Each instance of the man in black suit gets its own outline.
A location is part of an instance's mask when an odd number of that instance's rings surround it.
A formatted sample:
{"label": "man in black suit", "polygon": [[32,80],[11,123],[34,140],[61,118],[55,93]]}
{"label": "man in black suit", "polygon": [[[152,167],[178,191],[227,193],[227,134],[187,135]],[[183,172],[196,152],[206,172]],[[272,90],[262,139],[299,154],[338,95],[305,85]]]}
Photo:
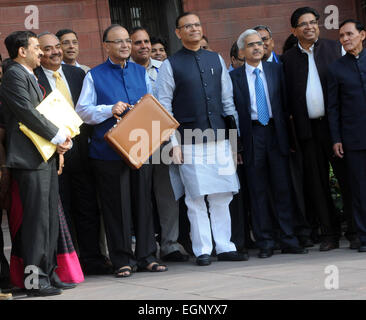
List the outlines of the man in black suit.
{"label": "man in black suit", "polygon": [[270,200],[268,194],[269,188],[274,198],[275,216],[281,231],[280,237],[282,253],[307,253],[307,249],[301,248],[293,232],[292,218],[294,213],[290,187],[290,180],[288,164],[289,147],[284,112],[285,103],[284,80],[281,65],[261,61],[264,51],[261,36],[257,31],[250,29],[242,33],[238,40],[239,51],[244,54],[247,63],[230,73],[233,84],[234,101],[238,112],[241,139],[243,146],[243,160],[246,170],[250,195],[251,209],[254,237],[260,250],[259,257],[264,258],[272,256],[274,244],[272,220],[270,212]]}
{"label": "man in black suit", "polygon": [[365,28],[360,22],[351,19],[343,22],[340,26],[339,32],[340,36],[340,40],[347,54],[335,62],[329,67],[328,78],[328,118],[333,144],[333,148],[335,155],[339,158],[345,157],[348,168],[348,172],[352,194],[352,204],[353,214],[361,244],[359,248],[359,252],[366,252],[366,141],[366,114],[365,110],[366,104],[365,92],[366,78],[366,52],[363,48],[363,41],[366,36]]}
{"label": "man in black suit", "polygon": [[[58,153],[64,153],[71,147],[71,139],[65,129],[59,129],[52,123],[39,113],[35,108],[43,100],[33,69],[40,65],[40,60],[43,54],[36,36],[32,31],[17,31],[12,33],[4,40],[10,57],[14,62],[7,70],[3,78],[1,89],[2,102],[5,109],[7,140],[7,167],[11,168],[11,174],[18,186],[23,211],[22,224],[20,231],[21,236],[22,254],[25,271],[25,286],[29,295],[43,296],[60,294],[64,284],[59,280],[54,271],[56,267],[56,254],[58,234],[58,182],[55,157],[50,158],[48,162],[44,161],[34,145],[19,129],[19,121],[45,139],[57,145]],[[36,277],[37,281],[28,281]]]}
{"label": "man in black suit", "polygon": [[[69,227],[72,232],[74,244],[77,244],[81,263],[83,270],[86,274],[100,274],[112,272],[111,264],[107,261],[106,257],[102,256],[99,243],[100,223],[100,213],[99,213],[95,187],[88,161],[88,140],[90,128],[87,124],[82,124],[80,130],[80,134],[73,139],[73,148],[65,156],[65,162],[63,172],[59,177],[60,195],[67,222]],[[46,96],[52,92],[58,85],[55,73],[58,73],[61,77],[63,82],[66,86],[66,97],[72,106],[76,105],[81,91],[85,74],[82,69],[66,64],[62,64],[63,53],[61,47],[60,41],[53,33],[45,32],[38,36],[41,48],[44,54],[41,60],[41,65],[35,71],[39,83]]]}
{"label": "man in black suit", "polygon": [[[288,122],[290,145],[291,150],[289,160],[290,172],[292,189],[294,196],[295,213],[294,220],[295,232],[304,247],[311,247],[314,245],[309,236],[311,233],[311,229],[310,225],[307,221],[306,216],[305,204],[303,186],[303,180],[302,176],[303,172],[302,156],[300,147],[297,140],[296,135],[293,129],[293,124],[292,119],[287,119]],[[264,54],[262,60],[279,64],[281,64],[281,56],[276,54],[274,50],[275,45],[271,29],[265,25],[258,25],[253,28],[261,35],[264,46]]]}
{"label": "man in black suit", "polygon": [[304,191],[306,212],[308,220],[315,234],[320,224],[321,238],[320,251],[328,251],[339,247],[339,239],[341,235],[340,221],[331,196],[329,177],[329,162],[330,162],[341,188],[342,196],[348,229],[345,236],[351,241],[351,248],[357,247],[357,236],[352,220],[350,195],[344,160],[334,157],[327,118],[327,90],[326,74],[328,65],[341,57],[341,46],[339,42],[331,40],[319,38],[319,28],[318,24],[319,14],[313,8],[306,7],[295,10],[291,17],[292,33],[298,38],[298,44],[289,50],[282,56],[288,95],[289,112],[293,119],[295,130],[302,151],[304,175]]}

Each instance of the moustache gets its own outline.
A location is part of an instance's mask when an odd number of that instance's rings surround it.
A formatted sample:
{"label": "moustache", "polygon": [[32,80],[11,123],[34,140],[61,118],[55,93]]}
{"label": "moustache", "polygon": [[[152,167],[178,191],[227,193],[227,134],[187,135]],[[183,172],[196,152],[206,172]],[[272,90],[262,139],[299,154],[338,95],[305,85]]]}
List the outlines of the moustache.
{"label": "moustache", "polygon": [[258,54],[256,53],[262,54],[262,51],[260,50],[255,50],[254,49],[253,54]]}
{"label": "moustache", "polygon": [[57,57],[61,57],[61,56],[60,52],[59,54],[54,54],[49,57],[51,58]]}

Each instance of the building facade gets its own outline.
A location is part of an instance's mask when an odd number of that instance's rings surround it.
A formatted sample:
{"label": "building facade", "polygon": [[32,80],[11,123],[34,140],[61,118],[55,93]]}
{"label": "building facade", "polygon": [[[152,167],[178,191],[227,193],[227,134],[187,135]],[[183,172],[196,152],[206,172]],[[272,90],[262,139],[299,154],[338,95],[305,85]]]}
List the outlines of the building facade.
{"label": "building facade", "polygon": [[209,40],[211,48],[221,54],[229,64],[229,51],[232,44],[241,32],[258,24],[265,24],[271,27],[276,46],[276,52],[281,53],[283,44],[290,32],[290,15],[297,8],[303,6],[310,6],[316,8],[321,15],[320,24],[322,37],[337,39],[338,30],[327,28],[327,22],[332,26],[336,21],[331,19],[334,15],[334,9],[338,9],[339,17],[339,22],[347,18],[358,18],[365,23],[365,0],[295,0],[291,1],[287,0],[81,0],[68,0],[64,1],[54,0],[0,0],[0,52],[4,58],[7,54],[4,39],[11,31],[29,29],[37,33],[45,31],[55,32],[63,28],[70,28],[78,33],[80,45],[80,63],[88,65],[92,67],[102,62],[105,58],[101,40],[103,32],[111,23],[119,23],[130,29],[136,26],[143,26],[148,28],[151,34],[164,37],[169,41],[169,53],[173,53],[181,46],[174,32],[175,20],[178,14],[184,11],[191,11],[196,13],[200,16],[204,31]]}

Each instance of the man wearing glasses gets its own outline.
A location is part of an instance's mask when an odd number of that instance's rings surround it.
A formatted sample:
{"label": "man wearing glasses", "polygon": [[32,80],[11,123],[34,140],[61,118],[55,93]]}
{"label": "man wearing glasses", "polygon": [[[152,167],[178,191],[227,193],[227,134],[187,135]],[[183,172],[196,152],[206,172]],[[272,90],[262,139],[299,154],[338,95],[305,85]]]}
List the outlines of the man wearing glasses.
{"label": "man wearing glasses", "polygon": [[[177,199],[185,193],[185,200],[188,210],[187,214],[191,225],[192,248],[199,266],[206,266],[211,263],[210,257],[213,247],[211,235],[211,229],[216,246],[218,260],[229,260],[234,261],[247,260],[248,256],[237,252],[234,243],[230,242],[231,232],[231,224],[229,206],[234,194],[238,192],[239,187],[234,164],[232,160],[230,144],[220,132],[225,133],[225,123],[223,116],[232,115],[235,119],[237,115],[232,97],[232,84],[223,59],[217,53],[201,49],[200,44],[202,37],[202,28],[199,17],[195,14],[187,12],[179,16],[176,21],[176,35],[182,42],[183,48],[163,62],[157,80],[158,98],[162,104],[180,123],[179,131],[181,139],[177,139],[174,134],[171,138],[173,148],[172,153],[174,162],[178,166],[170,166],[172,170],[177,169],[175,177],[172,171],[173,188]],[[227,171],[221,172],[222,166],[219,162],[224,154],[228,155]],[[193,132],[207,133],[206,137],[193,136]],[[209,219],[205,200],[207,195],[211,224]]]}
{"label": "man wearing glasses", "polygon": [[274,49],[274,40],[272,36],[272,32],[268,26],[263,25],[259,25],[252,28],[260,34],[263,42],[264,53],[263,58],[264,61],[279,63],[280,61],[280,57],[275,54]]}
{"label": "man wearing glasses", "polygon": [[293,119],[296,133],[302,153],[304,175],[304,187],[305,203],[307,219],[312,227],[312,234],[304,234],[300,240],[304,243],[309,243],[310,237],[315,239],[320,225],[321,237],[320,251],[326,251],[338,248],[341,234],[339,218],[332,200],[329,181],[329,161],[340,184],[348,228],[345,236],[351,241],[351,248],[357,249],[358,241],[352,221],[350,195],[346,177],[346,172],[344,160],[334,156],[327,117],[327,82],[326,78],[328,65],[341,57],[341,47],[340,42],[319,38],[319,14],[315,9],[308,7],[296,9],[291,17],[292,32],[298,40],[298,44],[286,52],[282,57],[288,94],[289,112]]}
{"label": "man wearing glasses", "polygon": [[[89,147],[89,153],[96,176],[96,186],[100,197],[110,259],[114,267],[116,277],[127,277],[131,275],[137,265],[140,269],[156,272],[166,271],[168,267],[157,264],[155,255],[156,245],[151,208],[150,190],[148,190],[149,172],[144,165],[132,175],[128,166],[112,148],[104,141],[104,134],[116,124],[115,114],[120,115],[127,110],[128,104],[133,105],[143,96],[147,93],[152,93],[151,84],[147,73],[144,67],[128,61],[131,51],[131,39],[126,29],[119,25],[114,24],[107,28],[103,35],[103,44],[108,56],[107,61],[92,69],[85,77],[81,94],[75,110],[86,123],[94,126]],[[131,240],[132,220],[136,238],[136,250],[133,254]]]}
{"label": "man wearing glasses", "polygon": [[275,244],[273,232],[273,224],[270,209],[270,197],[268,191],[273,195],[273,207],[275,219],[280,230],[280,238],[282,253],[306,254],[307,250],[301,247],[293,233],[293,224],[294,212],[290,189],[290,179],[288,163],[289,147],[286,126],[284,119],[286,103],[283,74],[281,65],[262,61],[264,51],[262,37],[257,31],[250,29],[242,33],[237,40],[239,51],[245,56],[246,64],[230,73],[233,85],[234,101],[238,111],[241,136],[244,151],[243,158],[250,197],[251,213],[254,236],[256,240],[256,244],[260,250],[258,258],[268,258],[272,256]]}
{"label": "man wearing glasses", "polygon": [[56,35],[60,41],[61,44],[61,48],[63,52],[63,63],[69,64],[80,68],[86,73],[90,70],[90,67],[89,67],[85,65],[80,65],[77,61],[77,60],[79,53],[79,43],[77,35],[73,30],[69,29],[60,29],[56,34]]}

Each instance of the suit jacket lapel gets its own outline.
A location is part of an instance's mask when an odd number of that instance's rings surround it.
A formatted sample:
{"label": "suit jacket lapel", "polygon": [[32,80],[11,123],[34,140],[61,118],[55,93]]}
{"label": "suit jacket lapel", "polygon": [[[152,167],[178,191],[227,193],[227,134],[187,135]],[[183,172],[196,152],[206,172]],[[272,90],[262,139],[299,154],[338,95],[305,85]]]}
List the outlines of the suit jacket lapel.
{"label": "suit jacket lapel", "polygon": [[28,73],[27,72],[27,76],[28,76],[33,87],[36,92],[40,102],[41,101],[43,100],[43,96],[36,79],[35,76]]}
{"label": "suit jacket lapel", "polygon": [[46,76],[42,68],[40,67],[36,69],[35,72],[38,78],[39,83],[43,86],[46,92],[46,96],[52,92],[52,89]]}
{"label": "suit jacket lapel", "polygon": [[244,105],[246,106],[249,113],[250,115],[251,111],[251,105],[249,89],[247,76],[246,73],[245,63],[240,69],[241,72],[237,74],[239,87],[241,92],[243,101],[244,101]]}
{"label": "suit jacket lapel", "polygon": [[68,72],[71,70],[69,68],[65,67],[64,63],[62,66],[62,68],[63,72],[67,81],[71,93],[72,99],[75,105],[77,101],[75,101],[77,96],[77,94],[75,90],[76,88],[73,84],[73,79],[72,72]]}
{"label": "suit jacket lapel", "polygon": [[269,96],[270,101],[273,101],[273,78],[272,69],[269,64],[270,63],[262,63],[264,72],[266,79]]}

